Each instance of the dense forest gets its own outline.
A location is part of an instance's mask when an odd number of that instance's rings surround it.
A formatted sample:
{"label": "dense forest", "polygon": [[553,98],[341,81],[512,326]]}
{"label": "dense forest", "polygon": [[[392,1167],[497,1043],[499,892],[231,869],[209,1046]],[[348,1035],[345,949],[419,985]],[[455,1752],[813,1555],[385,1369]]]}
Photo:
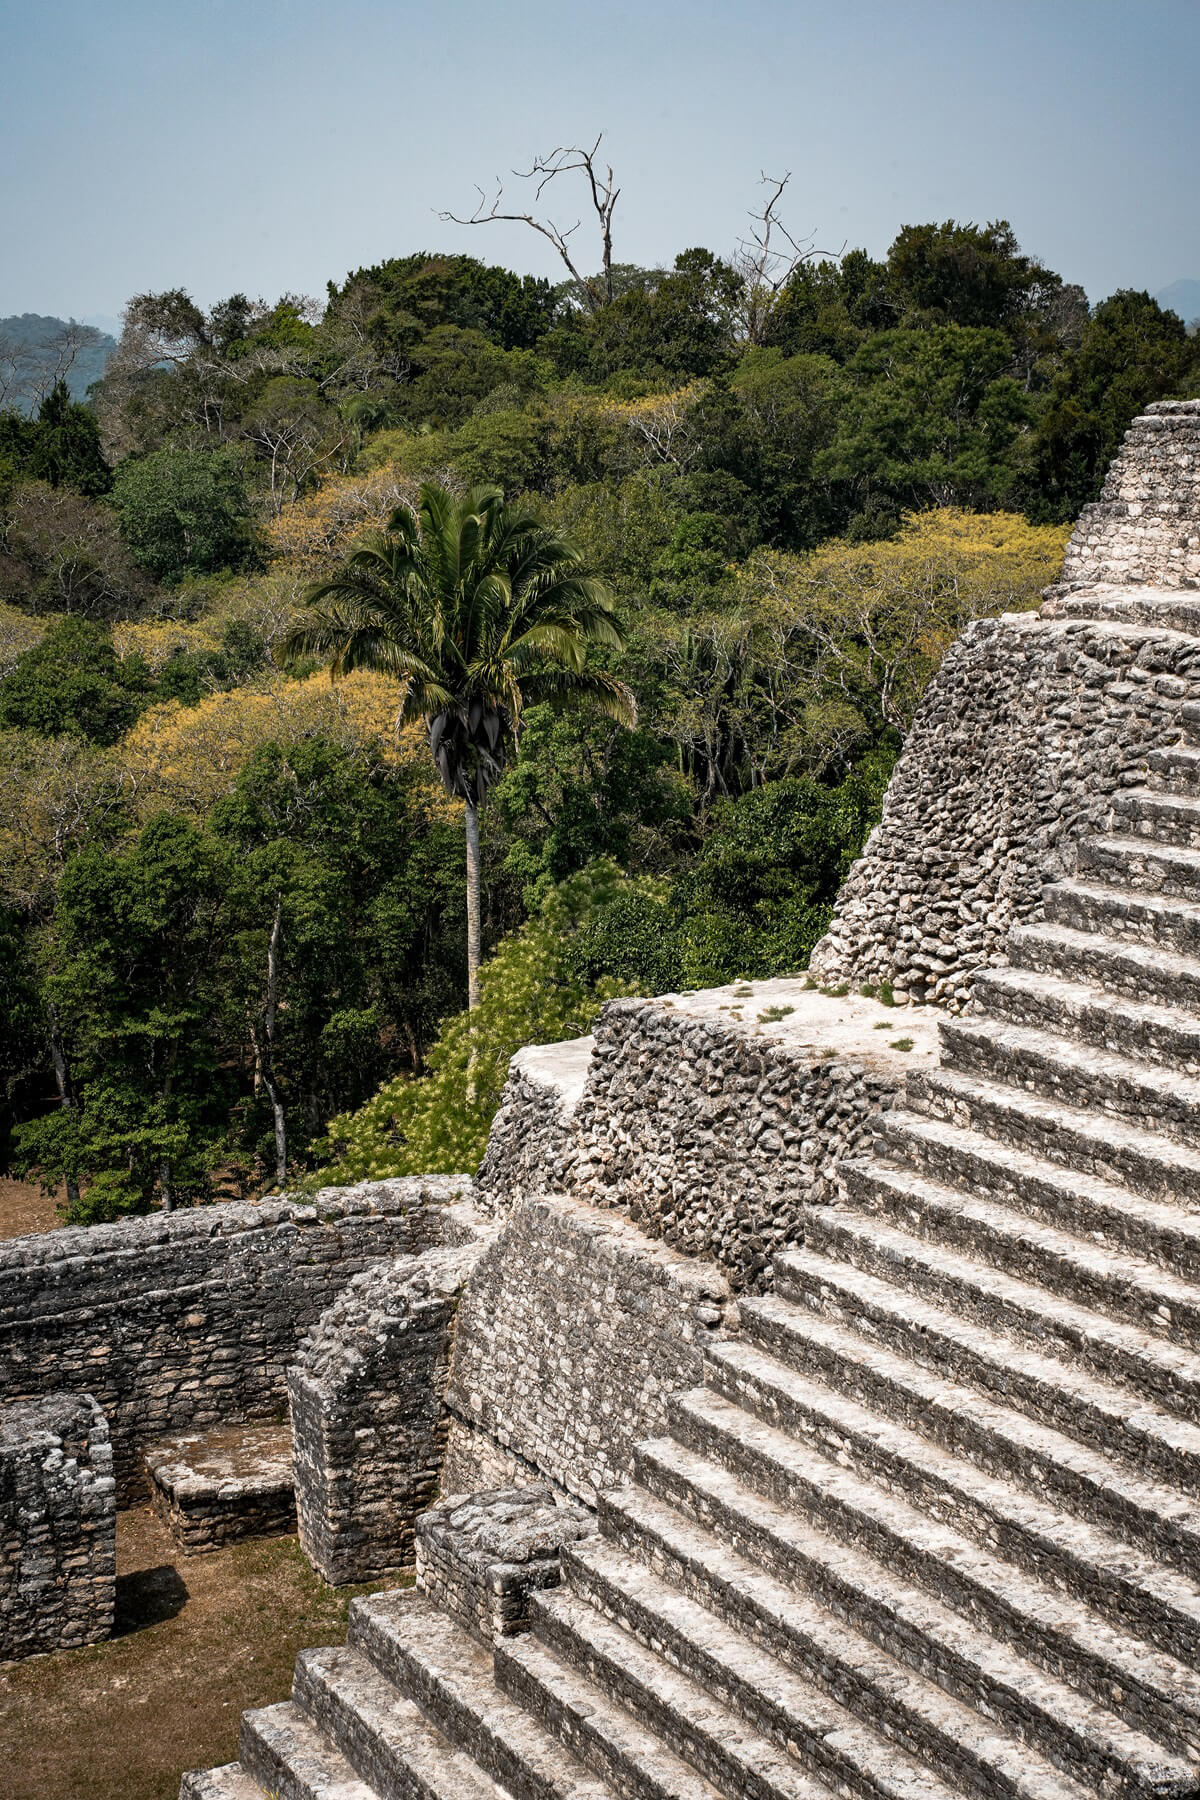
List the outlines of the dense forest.
{"label": "dense forest", "polygon": [[[182,290],[134,297],[105,373],[81,405],[60,380],[32,414],[0,411],[0,1039],[7,1165],[66,1193],[68,1217],[83,1222],[306,1180],[468,1164],[479,1153],[509,1054],[520,1042],[583,1033],[606,995],[690,987],[802,968],[878,805],[912,712],[945,647],[973,616],[1034,605],[1134,412],[1157,397],[1200,393],[1200,341],[1145,293],[1121,292],[1097,304],[1023,252],[1008,224],[904,226],[885,257],[763,253],[767,211],[748,254],[686,249],[667,270],[619,264],[557,286],[460,254],[406,256],[348,274],[321,302],[233,297],[205,311]],[[444,790],[419,725],[396,726],[400,680],[363,669],[337,680],[293,639],[311,590],[432,481],[457,494],[486,481],[571,543],[605,584],[625,642],[592,648],[590,664],[633,690],[635,726],[588,707],[533,706],[482,816],[483,1004],[467,1016],[462,803]]]}

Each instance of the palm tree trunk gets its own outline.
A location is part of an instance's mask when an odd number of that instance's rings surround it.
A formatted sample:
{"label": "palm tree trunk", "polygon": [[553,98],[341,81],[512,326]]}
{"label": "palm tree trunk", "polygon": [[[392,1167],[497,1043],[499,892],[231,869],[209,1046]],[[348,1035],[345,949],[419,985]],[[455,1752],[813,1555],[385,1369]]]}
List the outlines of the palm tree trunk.
{"label": "palm tree trunk", "polygon": [[268,943],[267,974],[267,1002],[265,1012],[265,1050],[263,1058],[263,1080],[272,1107],[276,1153],[275,1185],[281,1189],[286,1181],[287,1165],[287,1141],[285,1113],[275,1071],[275,1031],[278,1002],[280,953],[282,938],[282,893],[277,895],[272,927]]}
{"label": "palm tree trunk", "polygon": [[469,798],[465,803],[467,908],[468,1006],[472,1011],[479,1005],[480,925],[480,847],[478,805]]}

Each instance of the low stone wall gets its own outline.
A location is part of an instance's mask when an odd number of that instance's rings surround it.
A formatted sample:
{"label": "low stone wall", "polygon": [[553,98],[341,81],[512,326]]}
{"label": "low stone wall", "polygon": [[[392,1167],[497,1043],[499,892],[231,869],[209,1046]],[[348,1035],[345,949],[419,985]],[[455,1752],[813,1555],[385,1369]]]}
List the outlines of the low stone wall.
{"label": "low stone wall", "polygon": [[667,1398],[701,1380],[705,1346],[732,1316],[730,1286],[715,1266],[686,1259],[635,1229],[628,1221],[565,1198],[525,1201],[483,1255],[459,1308],[453,1371],[446,1401],[454,1417],[444,1485],[447,1491],[462,1492],[540,1478],[593,1506],[598,1490],[630,1477],[634,1443],[665,1431]]}
{"label": "low stone wall", "polygon": [[335,1585],[368,1580],[413,1562],[415,1518],[435,1498],[449,1423],[443,1408],[460,1294],[483,1250],[482,1240],[397,1259],[357,1277],[307,1336],[288,1375],[298,1522],[301,1545],[319,1574]]}
{"label": "low stone wall", "polygon": [[908,1072],[932,1060],[937,1042],[934,1018],[909,1010],[902,1014],[862,995],[824,994],[799,979],[736,984],[696,994],[609,1003],[592,1038],[517,1055],[479,1177],[482,1205],[505,1217],[526,1197],[552,1191],[623,1213],[643,1230],[684,1254],[717,1261],[736,1290],[771,1286],[771,1257],[803,1240],[803,1207],[838,1197],[840,1162],[866,1148],[878,1112],[895,1102]]}
{"label": "low stone wall", "polygon": [[91,1396],[54,1393],[0,1407],[0,1662],[94,1643],[112,1635],[115,1599],[115,1490],[108,1430],[103,1413]]}
{"label": "low stone wall", "polygon": [[551,1484],[535,1483],[524,1486],[448,1496],[441,1504],[423,1513],[416,1524],[417,1586],[485,1645],[528,1629],[530,1595],[560,1584],[562,1544],[595,1534],[596,1522],[591,1510],[581,1505],[557,1500]]}
{"label": "low stone wall", "polygon": [[142,1449],[170,1433],[282,1416],[287,1404],[286,1369],[300,1338],[356,1273],[399,1253],[420,1251],[442,1242],[447,1205],[470,1186],[467,1178],[429,1177],[324,1191],[308,1203],[287,1200],[214,1206],[14,1239],[0,1244],[0,1392],[16,1396],[63,1390],[93,1393],[109,1421],[119,1495],[125,1500],[146,1489]]}
{"label": "low stone wall", "polygon": [[1076,843],[1106,825],[1113,791],[1144,780],[1146,753],[1180,738],[1184,704],[1200,700],[1200,636],[1168,627],[1177,620],[1169,597],[1135,589],[1122,596],[1111,590],[1077,592],[1048,602],[1041,615],[1011,615],[975,623],[952,648],[922,703],[886,795],[882,819],[842,888],[829,932],[814,952],[809,971],[823,982],[893,982],[896,997],[963,1010],[977,969],[1002,963],[1009,928],[1040,915],[1043,884],[1073,872]]}
{"label": "low stone wall", "polygon": [[1100,500],[1084,509],[1067,549],[1062,579],[1066,583],[1148,584],[1192,588],[1200,587],[1200,400],[1157,402],[1134,420],[1107,475]]}

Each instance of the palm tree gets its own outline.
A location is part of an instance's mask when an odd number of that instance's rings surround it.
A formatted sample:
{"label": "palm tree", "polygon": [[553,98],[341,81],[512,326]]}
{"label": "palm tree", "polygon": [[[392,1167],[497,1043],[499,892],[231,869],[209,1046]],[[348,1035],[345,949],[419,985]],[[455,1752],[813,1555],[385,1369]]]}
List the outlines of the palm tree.
{"label": "palm tree", "polygon": [[604,586],[569,542],[527,513],[510,511],[499,488],[481,485],[459,500],[443,487],[430,482],[421,486],[415,511],[401,504],[383,532],[357,546],[336,575],[311,590],[307,598],[318,610],[289,636],[288,653],[328,656],[333,678],[361,667],[401,678],[405,688],[397,725],[420,718],[427,726],[431,750],[442,784],[465,803],[469,1006],[478,1006],[480,947],[479,810],[515,748],[525,707],[545,701],[561,709],[588,702],[626,726],[637,718],[633,695],[621,681],[583,666],[587,645],[621,646],[625,639]]}

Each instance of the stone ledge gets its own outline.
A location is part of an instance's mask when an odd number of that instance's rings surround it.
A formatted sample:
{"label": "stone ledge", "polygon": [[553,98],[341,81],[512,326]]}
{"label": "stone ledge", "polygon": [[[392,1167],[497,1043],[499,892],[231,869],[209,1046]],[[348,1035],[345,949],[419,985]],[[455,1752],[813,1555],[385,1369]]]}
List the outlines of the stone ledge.
{"label": "stone ledge", "polygon": [[184,1555],[203,1554],[245,1537],[285,1535],[297,1529],[290,1425],[248,1425],[206,1434],[183,1434],[148,1448],[144,1457],[154,1503]]}

